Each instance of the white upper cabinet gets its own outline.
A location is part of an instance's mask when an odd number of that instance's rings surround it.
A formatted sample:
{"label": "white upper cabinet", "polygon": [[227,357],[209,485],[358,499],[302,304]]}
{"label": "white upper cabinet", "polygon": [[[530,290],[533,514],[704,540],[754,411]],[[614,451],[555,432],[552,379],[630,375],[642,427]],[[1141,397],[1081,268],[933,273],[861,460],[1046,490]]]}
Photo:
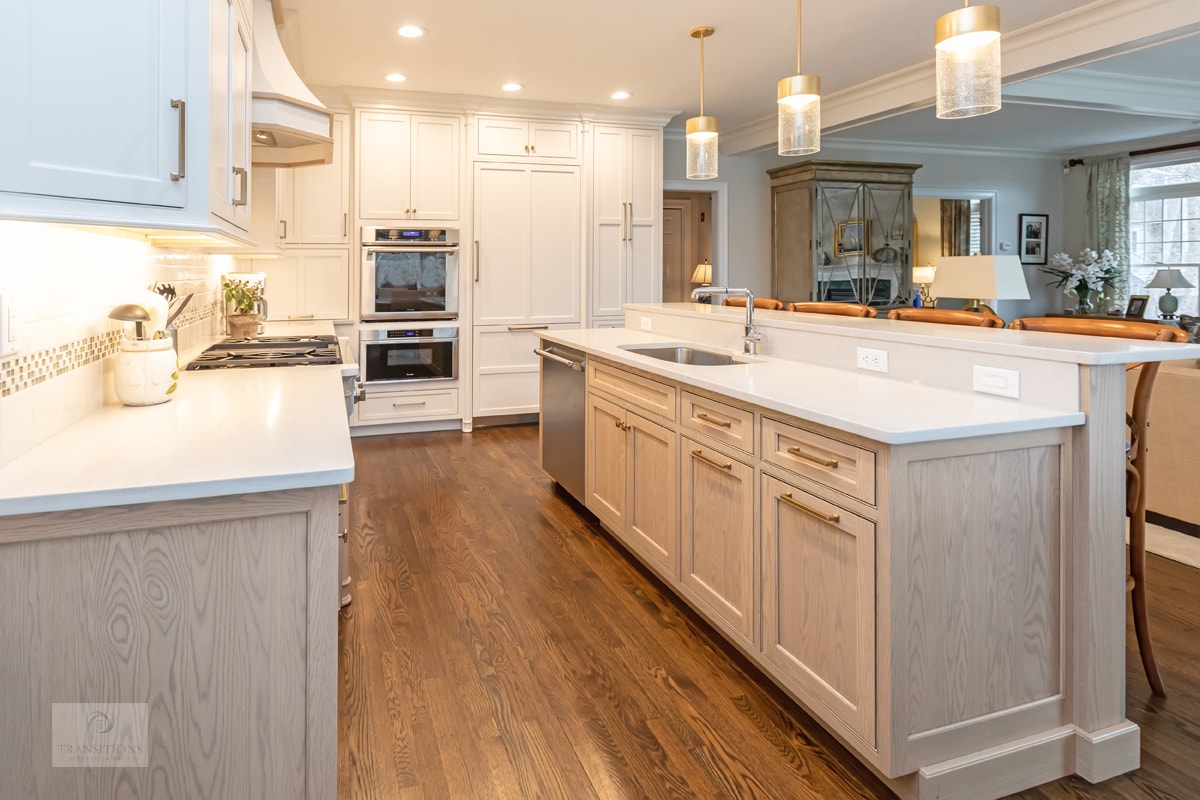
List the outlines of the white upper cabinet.
{"label": "white upper cabinet", "polygon": [[231,6],[229,0],[123,0],[118,10],[110,4],[69,0],[49,4],[38,0],[13,0],[0,5],[0,105],[9,124],[0,125],[0,216],[114,225],[220,231],[242,239],[248,227],[249,176],[233,170],[249,168],[249,134],[250,28],[240,4]]}
{"label": "white upper cabinet", "polygon": [[412,115],[386,111],[364,111],[357,112],[357,155],[358,217],[364,220],[400,221],[405,220],[459,220],[459,175],[461,120],[456,117]]}
{"label": "white upper cabinet", "polygon": [[347,114],[333,114],[333,155],[331,164],[278,170],[278,234],[282,243],[304,245],[347,245],[350,240],[349,200],[350,184],[349,134],[350,120]]}
{"label": "white upper cabinet", "polygon": [[256,263],[254,268],[266,274],[265,295],[268,301],[268,320],[344,320],[349,318],[349,248],[327,249],[289,249],[278,259],[264,259]]}
{"label": "white upper cabinet", "polygon": [[596,126],[592,133],[592,249],[590,266],[589,309],[592,318],[622,316],[625,302],[655,302],[661,297],[662,185],[662,133],[660,129]]}
{"label": "white upper cabinet", "polygon": [[570,159],[577,160],[579,156],[580,124],[573,122],[513,119],[505,118],[479,118],[477,126],[478,133],[477,152],[479,156],[509,156],[538,159]]}

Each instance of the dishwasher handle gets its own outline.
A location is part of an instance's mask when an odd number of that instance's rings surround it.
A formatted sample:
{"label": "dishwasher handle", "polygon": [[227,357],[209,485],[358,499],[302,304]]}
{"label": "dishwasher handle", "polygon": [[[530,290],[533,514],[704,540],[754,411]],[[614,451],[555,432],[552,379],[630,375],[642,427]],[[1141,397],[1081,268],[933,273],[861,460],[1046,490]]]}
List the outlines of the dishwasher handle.
{"label": "dishwasher handle", "polygon": [[547,358],[568,367],[577,372],[582,372],[586,363],[569,360],[550,351],[538,348],[535,348],[533,352],[543,358]]}

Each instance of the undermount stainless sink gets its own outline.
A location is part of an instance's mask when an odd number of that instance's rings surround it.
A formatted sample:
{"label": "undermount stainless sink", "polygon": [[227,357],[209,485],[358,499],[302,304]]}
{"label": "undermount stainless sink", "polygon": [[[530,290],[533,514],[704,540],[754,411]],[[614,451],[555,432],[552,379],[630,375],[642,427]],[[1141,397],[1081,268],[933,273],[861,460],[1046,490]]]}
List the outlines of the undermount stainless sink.
{"label": "undermount stainless sink", "polygon": [[668,345],[621,345],[620,348],[631,352],[665,361],[680,364],[703,366],[720,366],[747,363],[725,353],[716,352],[688,346]]}

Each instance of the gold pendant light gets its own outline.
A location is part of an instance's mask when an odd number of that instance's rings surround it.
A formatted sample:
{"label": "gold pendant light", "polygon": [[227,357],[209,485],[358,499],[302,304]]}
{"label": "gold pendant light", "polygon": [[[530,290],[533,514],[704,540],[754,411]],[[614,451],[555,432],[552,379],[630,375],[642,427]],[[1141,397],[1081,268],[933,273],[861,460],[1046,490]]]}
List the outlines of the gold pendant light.
{"label": "gold pendant light", "polygon": [[998,7],[989,5],[971,7],[964,1],[964,7],[944,15],[937,20],[935,28],[936,45],[937,117],[944,119],[964,118],[994,112],[1001,108],[1001,76],[1000,13]]}
{"label": "gold pendant light", "polygon": [[788,156],[807,155],[820,151],[820,77],[801,74],[801,62],[800,57],[802,8],[801,0],[797,0],[797,75],[779,80],[777,90],[778,116],[778,154]]}
{"label": "gold pendant light", "polygon": [[718,140],[717,117],[704,116],[704,38],[712,35],[716,30],[711,26],[694,27],[690,32],[690,36],[700,40],[700,115],[687,120],[686,127],[687,178],[700,180],[716,178],[718,174]]}

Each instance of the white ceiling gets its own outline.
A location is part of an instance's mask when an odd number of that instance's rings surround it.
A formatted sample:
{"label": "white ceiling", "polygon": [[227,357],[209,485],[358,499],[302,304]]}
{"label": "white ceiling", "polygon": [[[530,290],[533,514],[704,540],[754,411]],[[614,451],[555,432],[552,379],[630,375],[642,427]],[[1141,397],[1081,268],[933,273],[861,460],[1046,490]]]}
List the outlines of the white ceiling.
{"label": "white ceiling", "polygon": [[[776,80],[795,73],[795,3],[790,0],[761,0],[739,3],[720,0],[612,0],[600,2],[569,0],[462,0],[458,2],[397,3],[393,0],[283,0],[298,21],[301,75],[311,86],[358,87],[494,97],[513,96],[498,89],[503,82],[518,81],[526,88],[516,96],[527,100],[674,110],[695,116],[699,106],[699,44],[687,34],[696,25],[714,25],[717,31],[705,44],[706,75],[705,108],[727,130],[774,114]],[[806,74],[819,74],[825,95],[932,59],[935,18],[959,6],[956,0],[858,0],[805,4],[802,65]],[[1005,0],[1002,4],[1002,30],[1011,31],[1088,4],[1088,0]],[[396,34],[402,24],[416,24],[428,30],[422,39],[403,39]],[[633,92],[632,99],[617,104],[608,97],[617,88]],[[406,74],[409,81],[398,85],[383,80],[390,71]]]}

